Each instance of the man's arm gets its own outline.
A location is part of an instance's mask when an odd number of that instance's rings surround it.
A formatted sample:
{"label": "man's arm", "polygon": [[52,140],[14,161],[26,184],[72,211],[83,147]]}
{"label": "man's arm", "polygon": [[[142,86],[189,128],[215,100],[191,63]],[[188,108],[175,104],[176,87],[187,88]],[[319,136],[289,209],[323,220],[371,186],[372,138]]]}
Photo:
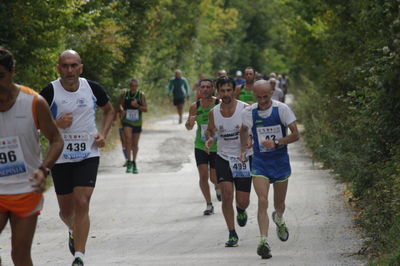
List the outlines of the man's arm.
{"label": "man's arm", "polygon": [[145,96],[143,92],[141,94],[141,105],[139,106],[139,110],[142,112],[146,112],[148,111],[147,106],[147,104]]}
{"label": "man's arm", "polygon": [[189,84],[187,79],[185,77],[184,82],[184,86],[187,99],[188,97],[189,99]]}
{"label": "man's arm", "polygon": [[240,138],[241,148],[240,159],[241,161],[245,161],[246,159],[246,155],[249,144],[249,136],[248,131],[249,133],[249,128],[246,126],[242,124],[240,130]]}
{"label": "man's arm", "polygon": [[168,83],[167,92],[167,93],[169,97],[173,89],[173,83],[171,78]]}
{"label": "man's arm", "polygon": [[38,126],[42,134],[48,139],[49,143],[49,149],[46,156],[41,164],[47,168],[51,168],[60,155],[63,148],[63,144],[64,144],[63,140],[51,115],[48,105],[43,98],[39,96],[37,103],[37,116]]}
{"label": "man's arm", "polygon": [[296,121],[295,121],[288,125],[288,126],[291,132],[292,133],[283,138],[278,140],[281,144],[289,144],[298,141],[300,136],[298,130]]}
{"label": "man's arm", "polygon": [[36,193],[40,193],[44,191],[44,187],[45,179],[48,173],[47,169],[52,168],[54,164],[60,155],[62,151],[64,143],[62,138],[52,117],[50,113],[49,107],[46,101],[40,96],[38,96],[37,104],[36,109],[37,107],[36,119],[37,117],[38,127],[43,135],[46,137],[49,142],[49,146],[48,151],[46,156],[43,160],[40,169],[35,170],[33,174],[32,179],[36,182],[32,185],[34,188]]}
{"label": "man's arm", "polygon": [[210,110],[208,114],[208,125],[206,131],[205,129],[205,134],[206,140],[205,145],[206,151],[207,149],[207,152],[214,142],[214,135],[216,130],[214,120],[213,114],[213,110]]}
{"label": "man's arm", "polygon": [[185,124],[185,126],[187,130],[191,130],[194,127],[196,119],[196,102],[195,102],[190,106],[189,111],[189,115],[187,120]]}
{"label": "man's arm", "polygon": [[106,104],[100,107],[102,109],[103,113],[102,128],[101,133],[98,133],[95,137],[95,142],[98,147],[104,147],[105,143],[105,138],[106,138],[111,127],[111,126],[115,113],[114,109],[110,101],[109,100]]}

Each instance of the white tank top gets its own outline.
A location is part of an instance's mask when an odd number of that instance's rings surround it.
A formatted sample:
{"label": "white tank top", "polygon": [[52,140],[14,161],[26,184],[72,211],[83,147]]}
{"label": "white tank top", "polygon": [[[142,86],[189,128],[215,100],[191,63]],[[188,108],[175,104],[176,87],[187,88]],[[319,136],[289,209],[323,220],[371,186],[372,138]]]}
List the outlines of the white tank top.
{"label": "white tank top", "polygon": [[4,112],[0,112],[0,194],[4,195],[28,193],[33,191],[32,184],[29,180],[33,173],[40,165],[41,161],[36,116],[36,105],[38,94],[34,91],[24,86],[20,86],[20,90],[15,103],[10,109]]}
{"label": "white tank top", "polygon": [[56,163],[77,162],[89,158],[99,156],[99,151],[94,142],[94,137],[97,133],[95,118],[96,102],[97,100],[89,84],[85,78],[79,78],[79,89],[73,92],[65,90],[58,79],[52,82],[54,93],[53,101],[51,104],[51,109],[56,111],[56,120],[66,113],[72,113],[73,120],[72,124],[69,128],[63,129],[59,128],[60,133],[64,140],[64,148],[62,153]]}
{"label": "white tank top", "polygon": [[229,157],[239,157],[241,149],[240,136],[240,128],[242,124],[242,118],[241,113],[244,108],[246,104],[244,102],[237,100],[236,108],[234,114],[230,117],[223,117],[220,110],[221,106],[221,103],[217,105],[213,108],[214,123],[217,130],[218,139],[217,146],[217,154],[223,158],[229,161]]}

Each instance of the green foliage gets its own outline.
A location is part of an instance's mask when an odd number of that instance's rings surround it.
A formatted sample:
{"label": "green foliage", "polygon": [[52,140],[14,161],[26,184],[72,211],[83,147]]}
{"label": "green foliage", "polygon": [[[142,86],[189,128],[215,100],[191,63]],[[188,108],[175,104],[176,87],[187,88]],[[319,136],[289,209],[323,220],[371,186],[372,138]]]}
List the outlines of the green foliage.
{"label": "green foliage", "polygon": [[400,181],[399,163],[400,143],[398,139],[400,118],[399,66],[400,41],[397,39],[400,33],[399,10],[398,1],[321,1],[282,1],[283,5],[295,16],[287,18],[285,22],[290,34],[288,47],[292,47],[293,69],[301,69],[301,75],[312,82],[304,83],[303,90],[298,93],[298,104],[296,108],[306,128],[306,139],[315,156],[336,172],[343,180],[351,182],[354,195],[359,199],[358,203],[361,210],[359,222],[366,228],[366,235],[371,238],[370,245],[374,256],[390,252],[377,265],[397,265],[399,261],[399,251]]}

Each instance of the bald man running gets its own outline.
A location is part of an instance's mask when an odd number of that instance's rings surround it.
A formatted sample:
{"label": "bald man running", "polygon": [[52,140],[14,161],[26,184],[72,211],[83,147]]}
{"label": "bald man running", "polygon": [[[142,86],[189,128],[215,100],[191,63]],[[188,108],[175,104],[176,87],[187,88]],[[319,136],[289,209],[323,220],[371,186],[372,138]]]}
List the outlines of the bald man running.
{"label": "bald man running", "polygon": [[[69,248],[74,257],[73,266],[82,266],[90,224],[89,215],[89,203],[95,186],[99,161],[99,148],[103,147],[114,117],[114,110],[108,96],[98,83],[80,77],[83,67],[80,56],[76,51],[66,50],[60,54],[57,67],[60,78],[51,82],[42,90],[41,94],[48,102],[54,119],[64,140],[64,150],[52,170],[52,174],[60,210],[59,214],[62,220],[69,228]],[[98,133],[95,120],[96,116],[95,109],[98,105],[103,112],[102,130]]]}
{"label": "bald man running", "polygon": [[[273,89],[268,81],[263,80],[255,81],[254,88],[254,96],[258,102],[244,109],[242,113],[242,125],[240,130],[241,146],[241,161],[245,158],[248,143],[249,129],[252,131],[253,145],[252,175],[253,179],[254,189],[258,197],[258,221],[261,238],[257,250],[257,254],[266,259],[271,257],[271,250],[267,238],[268,234],[269,220],[267,214],[269,186],[273,183],[274,191],[274,207],[275,211],[272,212],[272,218],[277,227],[277,232],[278,238],[282,241],[287,241],[289,237],[289,232],[287,227],[283,218],[283,214],[285,210],[285,201],[288,185],[288,179],[291,173],[287,145],[298,140],[299,136],[295,116],[291,109],[285,104],[278,101],[272,100]],[[292,133],[288,135],[288,127]]]}

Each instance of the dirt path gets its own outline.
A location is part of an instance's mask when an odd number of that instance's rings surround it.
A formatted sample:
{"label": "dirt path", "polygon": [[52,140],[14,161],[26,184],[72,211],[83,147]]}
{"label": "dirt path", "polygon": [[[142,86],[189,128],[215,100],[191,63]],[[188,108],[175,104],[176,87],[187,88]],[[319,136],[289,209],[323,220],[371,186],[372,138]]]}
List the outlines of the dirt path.
{"label": "dirt path", "polygon": [[[123,157],[119,148],[103,155],[96,188],[91,202],[91,229],[88,241],[85,265],[267,265],[362,265],[366,263],[352,255],[360,249],[361,241],[352,228],[351,213],[344,203],[342,197],[343,187],[335,182],[328,170],[315,169],[302,141],[289,146],[293,173],[290,179],[287,201],[287,210],[285,215],[290,231],[290,239],[286,242],[280,242],[276,236],[274,227],[270,228],[270,241],[273,257],[269,260],[261,260],[256,254],[259,233],[256,219],[257,199],[252,190],[248,224],[244,228],[238,227],[237,231],[240,238],[239,248],[225,248],[224,244],[228,236],[220,205],[213,196],[216,214],[206,217],[201,214],[205,207],[198,185],[198,176],[194,161],[193,148],[194,131],[186,131],[183,125],[178,125],[175,116],[167,116],[148,125],[141,137],[138,165],[140,171],[138,175],[126,174],[123,167]],[[67,243],[67,230],[58,217],[58,208],[53,187],[45,195],[46,200],[44,210],[40,216],[32,250],[35,265],[70,265],[73,259],[68,250]],[[10,261],[10,233],[8,225],[0,237],[0,254],[3,260],[3,265],[13,265]]]}

